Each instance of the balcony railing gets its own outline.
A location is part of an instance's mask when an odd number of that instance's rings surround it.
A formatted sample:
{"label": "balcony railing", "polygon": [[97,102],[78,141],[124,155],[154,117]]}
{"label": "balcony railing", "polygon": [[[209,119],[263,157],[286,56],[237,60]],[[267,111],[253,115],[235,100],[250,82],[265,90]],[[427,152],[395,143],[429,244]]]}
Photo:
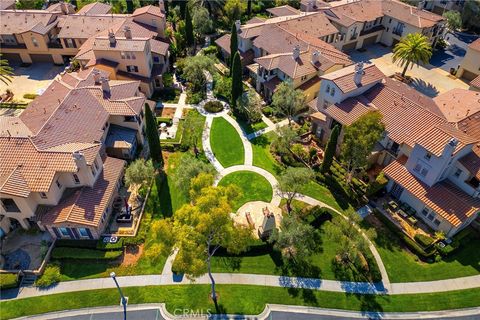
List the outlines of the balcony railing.
{"label": "balcony railing", "polygon": [[403,30],[401,29],[393,29],[392,33],[399,36],[402,36],[403,32]]}
{"label": "balcony railing", "polygon": [[372,28],[363,30],[360,32],[360,36],[366,35],[369,34],[380,31],[385,29],[386,28],[382,25],[378,25],[373,27]]}
{"label": "balcony railing", "polygon": [[55,41],[52,41],[48,42],[47,46],[49,47],[47,48],[62,48],[62,46],[59,40]]}

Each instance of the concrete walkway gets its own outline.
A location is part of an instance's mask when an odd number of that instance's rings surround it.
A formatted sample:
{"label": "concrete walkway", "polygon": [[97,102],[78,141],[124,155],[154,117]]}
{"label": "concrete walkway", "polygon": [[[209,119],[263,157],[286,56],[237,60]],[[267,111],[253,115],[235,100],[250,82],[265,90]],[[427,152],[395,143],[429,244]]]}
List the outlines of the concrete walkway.
{"label": "concrete walkway", "polygon": [[251,140],[269,132],[275,131],[280,127],[287,125],[288,125],[288,119],[283,120],[277,123],[278,124],[273,123],[270,119],[263,115],[262,114],[262,119],[267,125],[267,127],[259,130],[255,132],[248,134],[247,137],[248,140]]}

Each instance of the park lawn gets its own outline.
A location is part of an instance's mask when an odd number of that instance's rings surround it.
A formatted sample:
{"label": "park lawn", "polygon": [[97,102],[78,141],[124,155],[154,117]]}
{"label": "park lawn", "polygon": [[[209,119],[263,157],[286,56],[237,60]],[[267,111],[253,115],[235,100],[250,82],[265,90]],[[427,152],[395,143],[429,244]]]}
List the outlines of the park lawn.
{"label": "park lawn", "polygon": [[352,209],[351,205],[345,201],[340,196],[336,197],[336,196],[326,185],[322,185],[315,181],[311,181],[311,182],[307,184],[302,188],[301,193],[307,196],[314,198],[327,204],[338,210],[343,211]]}
{"label": "park lawn", "polygon": [[268,125],[262,120],[258,121],[260,122],[252,123],[248,123],[244,120],[240,118],[236,117],[235,118],[237,122],[245,133],[248,135],[249,134],[268,127]]}
{"label": "park lawn", "polygon": [[[134,265],[122,265],[117,261],[91,261],[63,260],[60,262],[61,272],[61,281],[65,281],[106,277],[113,271],[119,276],[128,275],[153,274],[161,273],[167,257],[161,256],[154,260],[147,258],[143,253]],[[157,176],[151,190],[142,220],[139,232],[144,234],[146,238],[145,242],[148,242],[150,233],[148,231],[150,224],[156,220],[171,216],[180,207],[187,202],[187,198],[176,187],[172,176],[177,169],[176,165],[179,161],[182,154],[178,152],[169,155],[168,162],[168,166],[166,169],[167,179]]]}
{"label": "park lawn", "polygon": [[244,163],[245,155],[242,141],[235,128],[226,120],[222,118],[214,118],[211,128],[210,139],[211,148],[215,156],[222,165],[224,167],[228,167],[236,165],[240,165]]}
{"label": "park lawn", "polygon": [[253,165],[262,168],[276,176],[277,178],[283,169],[280,163],[278,163],[270,151],[270,147],[273,140],[276,135],[274,132],[270,132],[255,138],[251,140],[253,155]]}
{"label": "park lawn", "polygon": [[249,171],[237,171],[227,175],[220,180],[219,185],[224,186],[231,184],[237,185],[241,190],[241,196],[233,202],[233,210],[237,210],[244,204],[251,201],[261,201],[270,202],[273,195],[273,191],[272,187],[266,178],[257,173]]}
{"label": "park lawn", "polygon": [[[199,138],[197,142],[197,147],[199,151],[199,152],[203,152],[202,138],[201,140],[203,130],[205,125],[206,118],[197,111],[195,110],[187,110],[187,114],[185,116],[185,120],[187,120],[187,118],[201,118],[202,120],[201,125],[196,128],[195,127],[195,132],[194,134]],[[189,132],[184,132],[182,137],[182,141],[190,141]]]}
{"label": "park lawn", "polygon": [[401,240],[388,229],[376,227],[377,237],[374,242],[384,263],[391,282],[402,282],[431,281],[455,278],[476,275],[480,275],[480,238],[475,238],[465,243],[449,256],[438,262],[428,263],[420,261],[416,256],[403,246]]}
{"label": "park lawn", "polygon": [[[274,287],[245,285],[217,285],[217,292],[219,296],[219,306],[223,313],[236,314],[258,314],[263,311],[266,303],[289,305],[297,305],[338,309],[379,312],[398,312],[431,311],[466,308],[479,306],[480,288],[437,293],[394,295],[359,295],[334,292]],[[95,290],[51,295],[0,302],[2,319],[8,319],[55,311],[92,307],[118,305],[119,297],[116,289]],[[203,310],[204,314],[209,310],[214,313],[215,309],[209,295],[210,285],[172,285],[170,286],[123,287],[124,294],[129,297],[129,304],[152,303],[164,302],[169,312],[174,313],[175,309]]]}

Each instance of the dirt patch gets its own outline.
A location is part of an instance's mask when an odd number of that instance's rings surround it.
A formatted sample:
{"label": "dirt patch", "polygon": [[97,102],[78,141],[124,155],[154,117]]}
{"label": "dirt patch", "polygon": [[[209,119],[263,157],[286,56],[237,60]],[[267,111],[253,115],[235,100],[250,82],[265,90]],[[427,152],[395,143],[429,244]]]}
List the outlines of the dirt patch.
{"label": "dirt patch", "polygon": [[173,118],[176,110],[176,108],[161,108],[156,111],[157,115],[157,116],[162,117]]}
{"label": "dirt patch", "polygon": [[130,246],[126,247],[121,266],[127,266],[136,264],[139,259],[143,253],[144,248],[144,244],[142,244],[138,246]]}

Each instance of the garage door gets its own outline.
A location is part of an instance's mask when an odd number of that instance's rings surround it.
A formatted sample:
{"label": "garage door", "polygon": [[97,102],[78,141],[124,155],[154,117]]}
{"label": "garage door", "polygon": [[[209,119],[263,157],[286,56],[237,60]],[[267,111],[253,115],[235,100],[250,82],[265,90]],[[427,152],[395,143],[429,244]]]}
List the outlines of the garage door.
{"label": "garage door", "polygon": [[2,53],[2,59],[5,59],[9,61],[9,64],[17,63],[22,62],[20,55],[15,53]]}
{"label": "garage door", "polygon": [[54,62],[52,56],[48,54],[30,54],[30,56],[32,60],[32,62],[49,62],[53,63]]}
{"label": "garage door", "polygon": [[467,70],[464,70],[463,75],[462,73],[462,78],[467,81],[471,81],[477,77],[477,74],[474,73]]}
{"label": "garage door", "polygon": [[354,43],[347,44],[343,46],[342,51],[346,52],[354,50],[356,48],[357,42],[352,42]]}
{"label": "garage door", "polygon": [[373,36],[370,36],[372,37],[366,38],[364,39],[362,47],[365,47],[376,43],[377,35]]}

